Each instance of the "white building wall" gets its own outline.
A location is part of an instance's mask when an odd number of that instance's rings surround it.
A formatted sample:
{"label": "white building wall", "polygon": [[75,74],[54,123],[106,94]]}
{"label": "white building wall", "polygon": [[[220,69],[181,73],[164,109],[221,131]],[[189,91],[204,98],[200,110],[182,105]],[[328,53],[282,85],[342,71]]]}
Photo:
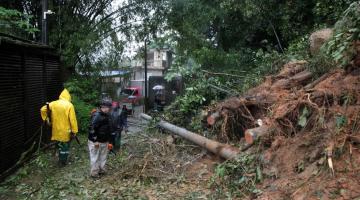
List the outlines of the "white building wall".
{"label": "white building wall", "polygon": [[[153,76],[163,76],[163,71],[159,69],[148,69],[148,77]],[[134,80],[143,80],[145,75],[144,71],[143,70],[139,70],[135,72]]]}

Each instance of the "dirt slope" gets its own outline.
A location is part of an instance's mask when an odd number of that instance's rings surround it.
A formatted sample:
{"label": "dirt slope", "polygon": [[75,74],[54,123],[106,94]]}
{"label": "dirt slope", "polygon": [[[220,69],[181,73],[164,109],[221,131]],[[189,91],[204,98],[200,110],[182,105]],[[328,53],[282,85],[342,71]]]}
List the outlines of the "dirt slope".
{"label": "dirt slope", "polygon": [[[260,154],[262,170],[264,175],[264,181],[258,186],[262,193],[256,199],[360,199],[360,146],[359,122],[360,118],[360,68],[352,67],[346,70],[336,69],[328,73],[316,80],[312,80],[312,73],[306,70],[306,61],[296,61],[286,64],[281,72],[275,76],[267,77],[263,84],[250,90],[242,97],[229,99],[219,104],[213,112],[218,112],[221,116],[212,128],[218,128],[220,132],[219,139],[224,141],[233,142],[240,141],[246,130],[257,127],[257,119],[261,119],[264,125],[269,127],[257,143],[261,150],[255,153]],[[329,167],[327,157],[332,159],[335,171],[334,176]]]}

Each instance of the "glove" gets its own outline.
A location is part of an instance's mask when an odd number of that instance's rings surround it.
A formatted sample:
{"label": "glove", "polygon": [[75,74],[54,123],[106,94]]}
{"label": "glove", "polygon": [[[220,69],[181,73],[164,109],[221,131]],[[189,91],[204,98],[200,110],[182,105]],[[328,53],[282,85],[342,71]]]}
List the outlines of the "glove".
{"label": "glove", "polygon": [[113,146],[110,142],[108,145],[108,150],[110,150],[110,152],[113,148]]}

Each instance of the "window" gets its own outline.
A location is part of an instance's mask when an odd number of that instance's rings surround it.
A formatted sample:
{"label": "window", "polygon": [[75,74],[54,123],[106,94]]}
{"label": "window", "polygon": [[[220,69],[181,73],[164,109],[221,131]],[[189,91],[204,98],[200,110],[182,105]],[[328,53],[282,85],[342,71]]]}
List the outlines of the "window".
{"label": "window", "polygon": [[164,61],[168,60],[167,59],[167,54],[168,53],[164,52],[162,54],[163,59],[162,57],[163,62]]}
{"label": "window", "polygon": [[123,89],[121,93],[128,95],[133,95],[134,91],[135,90],[129,89]]}

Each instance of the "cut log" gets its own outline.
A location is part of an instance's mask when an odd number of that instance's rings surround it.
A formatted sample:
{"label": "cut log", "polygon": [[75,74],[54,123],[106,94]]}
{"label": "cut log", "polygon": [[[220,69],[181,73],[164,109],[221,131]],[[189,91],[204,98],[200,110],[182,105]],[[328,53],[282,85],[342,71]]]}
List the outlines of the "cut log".
{"label": "cut log", "polygon": [[304,67],[306,66],[304,65],[308,63],[305,61],[304,62],[298,63],[291,63],[289,64],[294,64],[296,65],[292,67],[288,67],[286,70],[282,70],[279,74],[274,77],[277,78],[285,78],[293,75],[303,71],[307,68]]}
{"label": "cut log", "polygon": [[245,140],[247,144],[252,144],[258,139],[270,133],[270,128],[268,126],[264,125],[264,126],[257,127],[252,129],[249,129],[245,131]]}
{"label": "cut log", "polygon": [[220,113],[218,112],[214,112],[216,113],[213,113],[207,117],[207,121],[208,125],[213,126],[220,117]]}
{"label": "cut log", "polygon": [[304,84],[305,83],[312,77],[312,73],[306,70],[301,72],[297,74],[296,74],[292,77],[288,79],[282,79],[274,83],[272,87],[275,88],[282,88],[287,89]]}
{"label": "cut log", "polygon": [[301,83],[308,80],[312,77],[312,73],[308,71],[303,71],[299,73],[298,73],[289,79],[293,82],[300,83]]}
{"label": "cut log", "polygon": [[312,82],[308,84],[303,88],[306,90],[311,90],[313,88],[319,83],[326,79],[330,76],[335,73],[335,71],[333,72],[327,73],[323,75],[319,78]]}
{"label": "cut log", "polygon": [[[158,124],[160,127],[172,133],[180,136],[185,139],[190,141],[208,150],[209,151],[226,159],[232,159],[236,157],[240,152],[241,151],[237,148],[227,144],[223,144],[209,139],[180,127],[176,126],[165,121],[161,120]],[[146,120],[152,120],[152,117],[143,113],[139,115],[141,116],[140,117]]]}

